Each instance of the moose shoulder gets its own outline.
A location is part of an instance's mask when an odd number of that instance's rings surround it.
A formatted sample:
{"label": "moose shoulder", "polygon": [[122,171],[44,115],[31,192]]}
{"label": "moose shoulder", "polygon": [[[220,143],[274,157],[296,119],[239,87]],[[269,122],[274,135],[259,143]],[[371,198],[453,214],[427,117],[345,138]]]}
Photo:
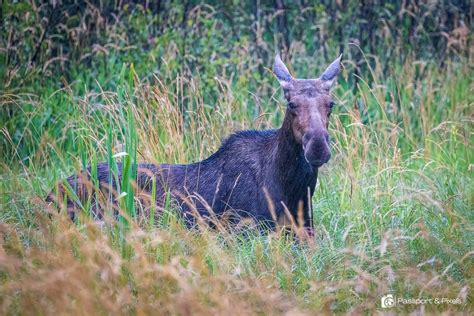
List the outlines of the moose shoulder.
{"label": "moose shoulder", "polygon": [[[273,227],[279,219],[284,218],[288,212],[297,220],[299,211],[305,227],[311,228],[311,200],[316,184],[318,168],[330,159],[328,123],[333,104],[330,94],[330,89],[340,69],[340,56],[316,79],[296,79],[292,77],[287,68],[277,54],[273,68],[283,90],[287,103],[287,108],[282,125],[279,129],[258,131],[253,130],[237,132],[226,139],[218,150],[205,160],[195,163],[184,165],[142,163],[137,165],[137,177],[136,182],[137,196],[148,197],[155,196],[156,200],[152,201],[159,209],[164,207],[170,195],[184,215],[192,223],[197,214],[204,218],[227,215],[233,218],[249,217]],[[99,181],[100,192],[96,192],[90,182],[90,169],[68,178],[67,181],[80,200],[92,195],[96,201],[101,193],[116,191],[116,179],[121,180],[122,165],[118,164],[117,177],[112,177],[108,163],[102,163],[97,166],[96,174]],[[78,209],[77,199],[67,198],[68,213],[73,219]],[[48,200],[62,201],[63,196],[57,196],[65,193],[65,185],[60,185],[58,190],[48,196]],[[101,216],[102,210],[95,209],[96,215]],[[152,187],[156,189],[156,194],[151,194]]]}

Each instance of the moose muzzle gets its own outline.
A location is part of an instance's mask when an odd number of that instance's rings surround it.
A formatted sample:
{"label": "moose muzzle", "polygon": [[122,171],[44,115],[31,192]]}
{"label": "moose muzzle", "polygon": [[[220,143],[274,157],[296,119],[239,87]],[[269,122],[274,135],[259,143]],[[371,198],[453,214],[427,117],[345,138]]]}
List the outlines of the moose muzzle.
{"label": "moose muzzle", "polygon": [[329,135],[327,131],[323,130],[318,130],[305,133],[303,137],[303,148],[304,154],[306,161],[314,167],[317,168],[328,162],[330,160],[331,156],[329,144]]}

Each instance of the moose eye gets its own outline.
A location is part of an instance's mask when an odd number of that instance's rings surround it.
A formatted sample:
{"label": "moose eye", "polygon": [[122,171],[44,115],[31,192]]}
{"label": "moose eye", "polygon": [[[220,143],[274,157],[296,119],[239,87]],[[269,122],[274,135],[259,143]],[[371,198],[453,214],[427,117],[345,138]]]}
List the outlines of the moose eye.
{"label": "moose eye", "polygon": [[297,105],[293,102],[292,101],[288,102],[288,107],[291,111],[292,110],[296,109]]}
{"label": "moose eye", "polygon": [[328,106],[327,116],[328,114],[328,116],[331,115],[334,105],[334,102],[330,102]]}

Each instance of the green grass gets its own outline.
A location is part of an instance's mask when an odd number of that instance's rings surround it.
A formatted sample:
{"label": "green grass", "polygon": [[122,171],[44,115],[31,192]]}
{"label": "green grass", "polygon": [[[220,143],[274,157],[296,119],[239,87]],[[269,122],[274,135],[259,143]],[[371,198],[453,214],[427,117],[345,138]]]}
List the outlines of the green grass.
{"label": "green grass", "polygon": [[[344,75],[334,93],[339,105],[331,119],[330,132],[334,143],[332,160],[321,170],[314,199],[315,240],[307,244],[294,242],[289,236],[274,234],[268,236],[203,229],[188,231],[172,214],[161,217],[158,222],[136,218],[133,183],[135,161],[182,163],[200,160],[218,148],[222,137],[237,129],[277,126],[284,114],[278,84],[270,79],[264,82],[272,93],[259,101],[269,107],[256,116],[250,110],[252,94],[224,87],[214,109],[201,98],[201,82],[183,78],[158,78],[171,82],[165,86],[156,81],[141,81],[132,68],[124,65],[115,90],[91,92],[86,98],[72,88],[36,96],[16,95],[14,105],[23,112],[5,123],[17,127],[18,136],[9,134],[9,127],[2,130],[13,151],[21,154],[6,158],[2,164],[2,230],[1,300],[4,312],[53,311],[127,312],[152,311],[154,306],[173,313],[186,313],[187,309],[199,306],[197,313],[232,311],[274,313],[296,309],[305,312],[375,311],[380,310],[380,297],[388,292],[400,297],[425,298],[447,297],[464,299],[462,305],[427,305],[425,311],[468,311],[472,305],[473,244],[472,121],[472,71],[455,62],[443,71],[430,64],[424,80],[413,81],[409,65],[395,66],[397,73],[372,72],[353,89],[347,85]],[[87,165],[95,165],[100,161],[122,161],[126,165],[120,191],[128,193],[121,198],[121,209],[126,216],[121,225],[110,223],[100,227],[85,217],[77,227],[62,216],[45,217],[46,206],[41,201],[56,182]],[[188,85],[189,102],[187,111],[180,110],[181,100],[174,92],[183,84]],[[397,311],[413,311],[421,306],[398,306]],[[233,93],[247,96],[238,100]],[[3,96],[5,106],[13,105]],[[84,206],[86,215],[91,203]]]}
{"label": "green grass", "polygon": [[[339,43],[344,46],[343,71],[333,94],[337,105],[330,120],[330,133],[333,145],[331,161],[320,169],[316,191],[313,198],[315,239],[298,243],[289,235],[276,232],[264,236],[251,230],[195,228],[186,230],[170,205],[160,218],[143,217],[133,182],[137,162],[188,163],[204,159],[218,149],[222,139],[236,130],[278,128],[284,115],[285,104],[279,86],[269,69],[274,47],[258,48],[245,33],[239,40],[224,36],[231,26],[224,23],[218,31],[208,7],[193,11],[187,22],[197,24],[186,33],[193,45],[182,54],[183,29],[164,28],[149,51],[129,46],[96,54],[89,63],[71,62],[66,76],[42,75],[38,65],[2,86],[0,132],[0,310],[2,314],[168,314],[302,314],[410,312],[430,313],[473,313],[474,261],[473,106],[474,72],[464,54],[447,55],[441,66],[437,60],[421,59],[408,50],[410,43],[401,43],[407,52],[404,58],[388,58],[380,53],[366,54],[358,46]],[[83,214],[76,225],[67,219],[64,208],[59,213],[43,201],[59,180],[92,165],[92,184],[98,184],[93,168],[101,161],[124,164],[124,178],[119,182],[120,220],[100,223],[91,220],[92,201],[83,204]],[[320,53],[310,54],[312,44],[294,42],[291,68],[298,77],[316,77],[329,61]],[[148,16],[137,11],[108,31],[121,40],[124,24],[138,43],[148,40]],[[459,298],[461,304],[400,305],[392,309],[381,309],[380,298],[388,293],[405,298]],[[336,44],[329,46],[328,56],[337,56]],[[181,17],[178,5],[169,18]],[[112,167],[111,178],[116,176],[116,167]],[[262,33],[267,44],[271,36]],[[152,205],[149,213],[159,212]],[[118,197],[109,195],[104,202]],[[234,27],[243,28],[245,21]]]}

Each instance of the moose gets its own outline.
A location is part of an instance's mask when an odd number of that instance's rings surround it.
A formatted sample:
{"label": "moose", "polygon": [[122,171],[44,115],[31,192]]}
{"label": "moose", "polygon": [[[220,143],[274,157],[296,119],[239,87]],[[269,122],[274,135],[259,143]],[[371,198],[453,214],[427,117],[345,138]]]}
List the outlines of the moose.
{"label": "moose", "polygon": [[[289,215],[300,222],[301,226],[312,233],[312,214],[311,199],[314,194],[319,168],[331,158],[328,128],[328,121],[334,105],[330,93],[332,87],[340,70],[341,56],[334,60],[317,79],[297,79],[292,76],[280,57],[276,55],[273,67],[274,73],[280,84],[287,102],[286,111],[281,128],[270,130],[249,130],[236,132],[228,137],[214,154],[199,162],[188,164],[163,164],[141,163],[137,165],[135,186],[150,196],[151,190],[155,189],[155,204],[158,209],[165,207],[165,200],[171,197],[187,222],[194,223],[196,215],[202,218],[221,217],[227,215],[231,218],[250,218],[272,229]],[[77,194],[76,198],[84,199],[87,194],[99,194],[100,192],[91,193],[90,178],[91,171],[89,167],[82,175],[74,175],[66,179],[70,186]],[[117,188],[115,179],[110,180],[111,168],[108,163],[98,163],[96,172],[101,192]],[[67,211],[72,220],[78,211],[77,201],[67,196]],[[123,166],[119,163],[117,167],[117,180],[121,179]],[[48,199],[52,202],[54,193],[50,193]]]}

